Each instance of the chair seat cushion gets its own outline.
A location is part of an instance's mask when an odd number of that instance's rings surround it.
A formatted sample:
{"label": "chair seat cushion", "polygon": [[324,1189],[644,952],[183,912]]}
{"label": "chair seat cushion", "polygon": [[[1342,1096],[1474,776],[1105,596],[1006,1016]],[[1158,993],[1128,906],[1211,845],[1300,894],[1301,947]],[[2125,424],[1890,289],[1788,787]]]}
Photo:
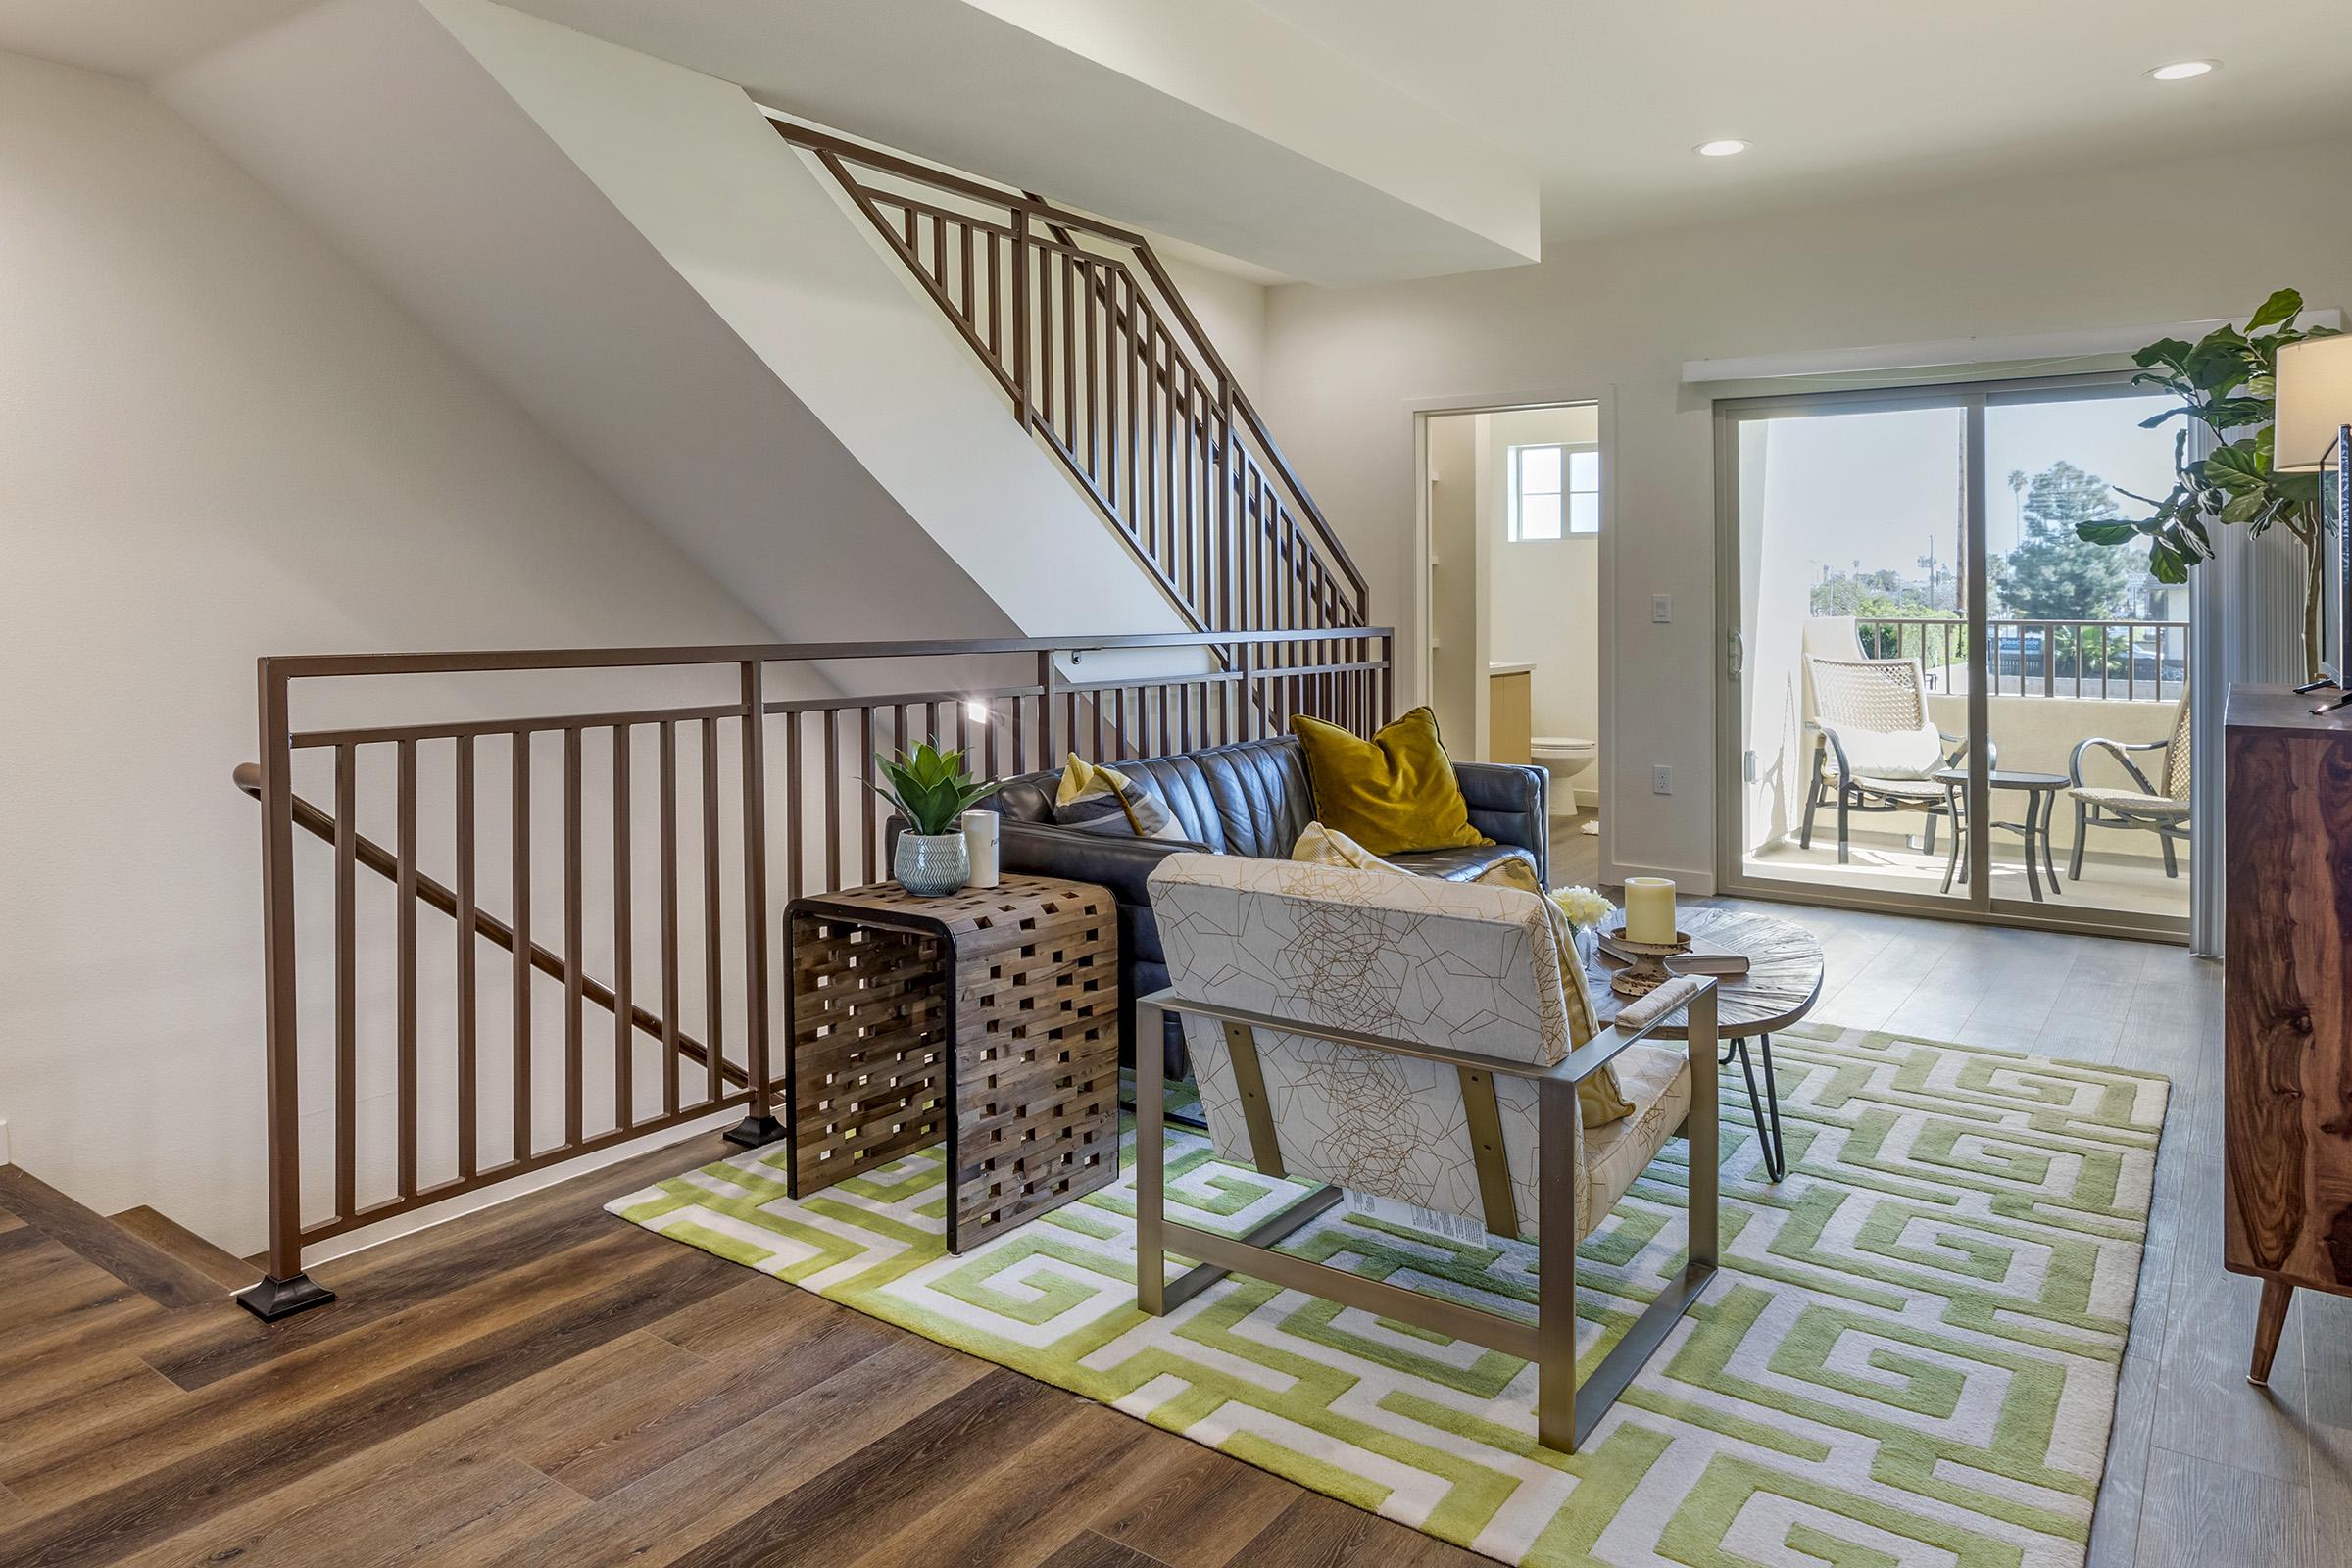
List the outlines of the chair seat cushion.
{"label": "chair seat cushion", "polygon": [[[1854,774],[1888,779],[1925,779],[1945,764],[1945,754],[1939,733],[1932,722],[1911,730],[1874,730],[1855,725],[1824,722],[1822,727],[1834,736],[1844,754],[1845,762]],[[1836,750],[1827,753],[1831,766],[1835,767]]]}
{"label": "chair seat cushion", "polygon": [[1629,1047],[1611,1062],[1621,1090],[1634,1104],[1634,1114],[1598,1127],[1587,1126],[1584,1145],[1587,1185],[1579,1227],[1580,1235],[1589,1233],[1626,1194],[1685,1119],[1691,1102],[1691,1084],[1688,1051],[1680,1045],[1653,1045],[1643,1042]]}
{"label": "chair seat cushion", "polygon": [[2068,791],[2072,797],[2086,804],[2138,816],[2167,820],[2185,819],[2190,813],[2190,804],[2161,796],[2121,789],[2078,786]]}
{"label": "chair seat cushion", "polygon": [[1948,797],[1942,784],[1928,780],[1891,777],[1858,775],[1850,781],[1857,789],[1876,795],[1897,800],[1936,804],[1943,804]]}

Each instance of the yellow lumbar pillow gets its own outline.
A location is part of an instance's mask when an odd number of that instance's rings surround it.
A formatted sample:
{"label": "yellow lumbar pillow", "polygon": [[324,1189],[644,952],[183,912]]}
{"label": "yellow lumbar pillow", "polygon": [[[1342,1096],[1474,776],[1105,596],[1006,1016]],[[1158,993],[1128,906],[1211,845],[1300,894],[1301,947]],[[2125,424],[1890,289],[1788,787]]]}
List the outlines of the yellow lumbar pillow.
{"label": "yellow lumbar pillow", "polygon": [[1301,744],[1318,818],[1327,826],[1351,838],[1375,856],[1493,844],[1469,823],[1467,807],[1430,708],[1421,707],[1391,722],[1367,741],[1339,726],[1304,715],[1293,715],[1289,727]]}
{"label": "yellow lumbar pillow", "polygon": [[[1571,1048],[1583,1046],[1598,1031],[1575,947],[1572,929],[1561,907],[1543,891],[1531,864],[1512,855],[1473,879],[1481,885],[1509,887],[1536,895],[1544,906],[1551,932],[1567,1008]],[[1304,828],[1290,857],[1294,861],[1342,866],[1404,876],[1414,874],[1368,852],[1360,844],[1317,821]],[[1636,1107],[1623,1094],[1613,1066],[1607,1063],[1578,1085],[1581,1122],[1587,1129],[1601,1126],[1630,1115]]]}

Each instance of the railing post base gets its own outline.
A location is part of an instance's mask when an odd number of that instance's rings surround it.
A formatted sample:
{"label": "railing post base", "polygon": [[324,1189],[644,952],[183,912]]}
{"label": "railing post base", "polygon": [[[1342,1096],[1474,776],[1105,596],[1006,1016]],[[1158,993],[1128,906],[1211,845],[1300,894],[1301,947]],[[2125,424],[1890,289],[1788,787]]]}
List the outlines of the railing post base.
{"label": "railing post base", "polygon": [[317,1283],[304,1272],[285,1279],[266,1276],[255,1284],[232,1295],[237,1302],[265,1322],[272,1322],[334,1300],[335,1293]]}
{"label": "railing post base", "polygon": [[782,1121],[772,1115],[753,1114],[745,1117],[742,1121],[722,1135],[725,1141],[743,1148],[758,1148],[784,1138],[786,1130]]}

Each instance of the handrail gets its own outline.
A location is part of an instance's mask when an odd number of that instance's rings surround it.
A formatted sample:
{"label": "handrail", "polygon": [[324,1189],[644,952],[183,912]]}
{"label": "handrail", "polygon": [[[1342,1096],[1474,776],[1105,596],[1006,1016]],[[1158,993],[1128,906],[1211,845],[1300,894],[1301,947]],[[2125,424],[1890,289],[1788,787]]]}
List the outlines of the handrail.
{"label": "handrail", "polygon": [[[1988,691],[1999,696],[2010,681],[2015,696],[2115,699],[2118,685],[2126,701],[2160,701],[2177,698],[2186,670],[2190,622],[2124,617],[2082,618],[2005,616],[1986,620],[1991,641]],[[1870,657],[1909,657],[1914,650],[1924,664],[1974,667],[1965,619],[1924,615],[1857,615],[1856,631]],[[2168,681],[2165,671],[2168,651],[2178,648],[2181,678]],[[2138,663],[2151,652],[2143,636],[2153,633],[2153,674],[2141,677]],[[1932,657],[1939,642],[1941,660]],[[2114,632],[2123,632],[2120,651]]]}
{"label": "handrail", "polygon": [[[339,842],[339,828],[335,816],[297,795],[293,799],[294,824],[330,845]],[[355,862],[397,884],[400,879],[398,857],[366,836],[354,834]],[[460,899],[453,891],[429,875],[416,873],[416,896],[446,916],[459,919]],[[510,954],[515,950],[515,938],[512,927],[484,911],[473,911],[474,932]],[[535,970],[557,980],[566,980],[569,970],[564,959],[536,943],[528,943],[528,961]],[[242,792],[259,802],[263,794],[260,764],[246,761],[232,768],[232,783]],[[617,1000],[611,988],[591,977],[580,981],[584,998],[610,1013],[614,1010]],[[679,1032],[669,1037],[679,1054],[701,1065],[709,1066],[710,1051],[690,1035]],[[658,1038],[665,1035],[665,1021],[640,1005],[630,1005],[631,1022],[641,1031]],[[742,1089],[750,1084],[749,1074],[721,1056],[716,1070],[732,1086]]]}
{"label": "handrail", "polygon": [[[780,138],[808,152],[844,190],[1012,401],[1014,416],[1054,454],[1190,623],[1202,629],[1296,628],[1362,619],[1367,582],[1145,236],[1016,191],[904,157],[766,112]],[[1004,212],[1005,220],[961,212],[858,178],[858,169]],[[1141,279],[1122,257],[1085,248],[1081,236],[1131,254]],[[1086,307],[1075,309],[1071,291],[1084,290]]]}
{"label": "handrail", "polygon": [[[770,1056],[770,977],[783,954],[771,897],[827,891],[888,874],[874,755],[926,737],[967,748],[984,777],[1018,775],[1076,745],[1108,761],[1279,735],[1301,712],[1366,731],[1389,716],[1392,631],[1347,625],[1218,633],[284,656],[258,662],[259,760],[234,770],[235,786],[261,803],[270,1246],[266,1278],[238,1298],[266,1318],[332,1298],[302,1271],[305,1248],[440,1201],[719,1114],[741,1117],[726,1137],[750,1146],[777,1138],[785,1072]],[[432,695],[463,704],[464,716],[372,722],[340,701],[327,727],[297,724],[293,691],[433,676]],[[821,672],[868,660],[971,661],[899,692],[769,697],[771,665]],[[486,718],[466,678],[561,671],[574,677],[526,716]],[[306,1213],[302,1143],[312,1113],[332,1155],[332,1211]],[[298,905],[297,837],[332,846],[328,899]],[[391,835],[361,833],[362,771],[389,762]],[[393,1193],[361,1170],[362,1124],[392,1118]],[[594,676],[731,668],[732,702],[700,676],[647,702],[644,685]],[[389,927],[362,916],[354,889],[362,866],[397,889]],[[306,1060],[297,1039],[309,992],[331,992],[326,1047]],[[1104,670],[1065,668],[1089,651],[1200,653],[1200,657]],[[455,922],[456,967],[424,964],[420,909]],[[508,1158],[475,1143],[503,1077],[513,1117]],[[504,920],[479,907],[476,870],[502,860],[512,908]],[[393,1094],[362,1100],[357,1087],[375,1050],[389,1050]],[[361,1026],[362,1007],[380,994],[391,1019],[387,1048]],[[332,778],[331,809],[297,792],[296,767]],[[511,1024],[502,1032],[482,1015],[503,967]],[[607,979],[584,972],[589,933],[609,937]],[[455,1174],[425,1151],[454,1127]],[[484,939],[511,956],[485,973],[475,952]],[[304,971],[303,947],[327,945],[334,960]],[[1034,674],[1007,680],[1010,657],[1034,661]],[[426,873],[427,853],[455,865],[454,877]],[[586,1008],[601,1008],[612,1027],[586,1028]],[[557,906],[540,913],[533,940],[534,890]],[[362,984],[390,974],[389,995]]]}

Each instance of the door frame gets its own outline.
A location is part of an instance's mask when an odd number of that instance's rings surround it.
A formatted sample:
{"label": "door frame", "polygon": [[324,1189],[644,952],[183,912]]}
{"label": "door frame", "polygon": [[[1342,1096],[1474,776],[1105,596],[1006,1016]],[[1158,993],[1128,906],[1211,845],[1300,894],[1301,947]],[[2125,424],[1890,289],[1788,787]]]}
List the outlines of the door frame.
{"label": "door frame", "polygon": [[[1987,411],[1996,404],[2127,395],[2132,372],[2118,370],[1845,390],[1813,390],[1715,400],[1713,411],[1717,522],[1716,535],[1717,624],[1723,629],[1723,660],[1715,685],[1717,887],[1724,895],[2006,926],[2187,944],[2191,918],[1991,896],[1987,767],[1981,746],[1969,746],[1966,798],[1968,887],[1966,897],[1912,895],[1753,876],[1743,868],[1745,792],[1739,471],[1739,427],[1756,418],[1949,408],[1963,415],[1967,461],[1966,511],[1971,579],[1964,584],[1971,662],[1984,659],[1988,646],[1985,538],[1990,475],[1985,470]],[[2185,654],[2193,721],[2211,700],[2211,645],[2200,630],[2217,606],[2200,573],[2191,573],[2191,626]],[[1968,709],[1971,739],[1989,733],[1989,683],[1972,666]],[[2213,854],[2217,833],[2198,833],[2189,847],[2191,908],[2198,879],[2219,872]],[[2201,741],[2192,751],[2192,767],[2201,771],[2208,763]]]}
{"label": "door frame", "polygon": [[[1601,460],[1597,552],[1598,625],[1596,629],[1597,747],[1601,804],[1597,855],[1601,881],[1623,881],[1615,851],[1614,815],[1606,805],[1621,789],[1610,768],[1617,752],[1615,680],[1617,544],[1617,386],[1613,382],[1599,387],[1560,387],[1413,399],[1406,403],[1413,475],[1414,513],[1411,564],[1413,695],[1425,702],[1430,690],[1430,613],[1428,564],[1431,537],[1427,424],[1431,417],[1587,404],[1596,409],[1596,444]],[[1479,631],[1481,649],[1487,645],[1483,614]],[[1483,714],[1485,697],[1482,683],[1478,700]]]}

